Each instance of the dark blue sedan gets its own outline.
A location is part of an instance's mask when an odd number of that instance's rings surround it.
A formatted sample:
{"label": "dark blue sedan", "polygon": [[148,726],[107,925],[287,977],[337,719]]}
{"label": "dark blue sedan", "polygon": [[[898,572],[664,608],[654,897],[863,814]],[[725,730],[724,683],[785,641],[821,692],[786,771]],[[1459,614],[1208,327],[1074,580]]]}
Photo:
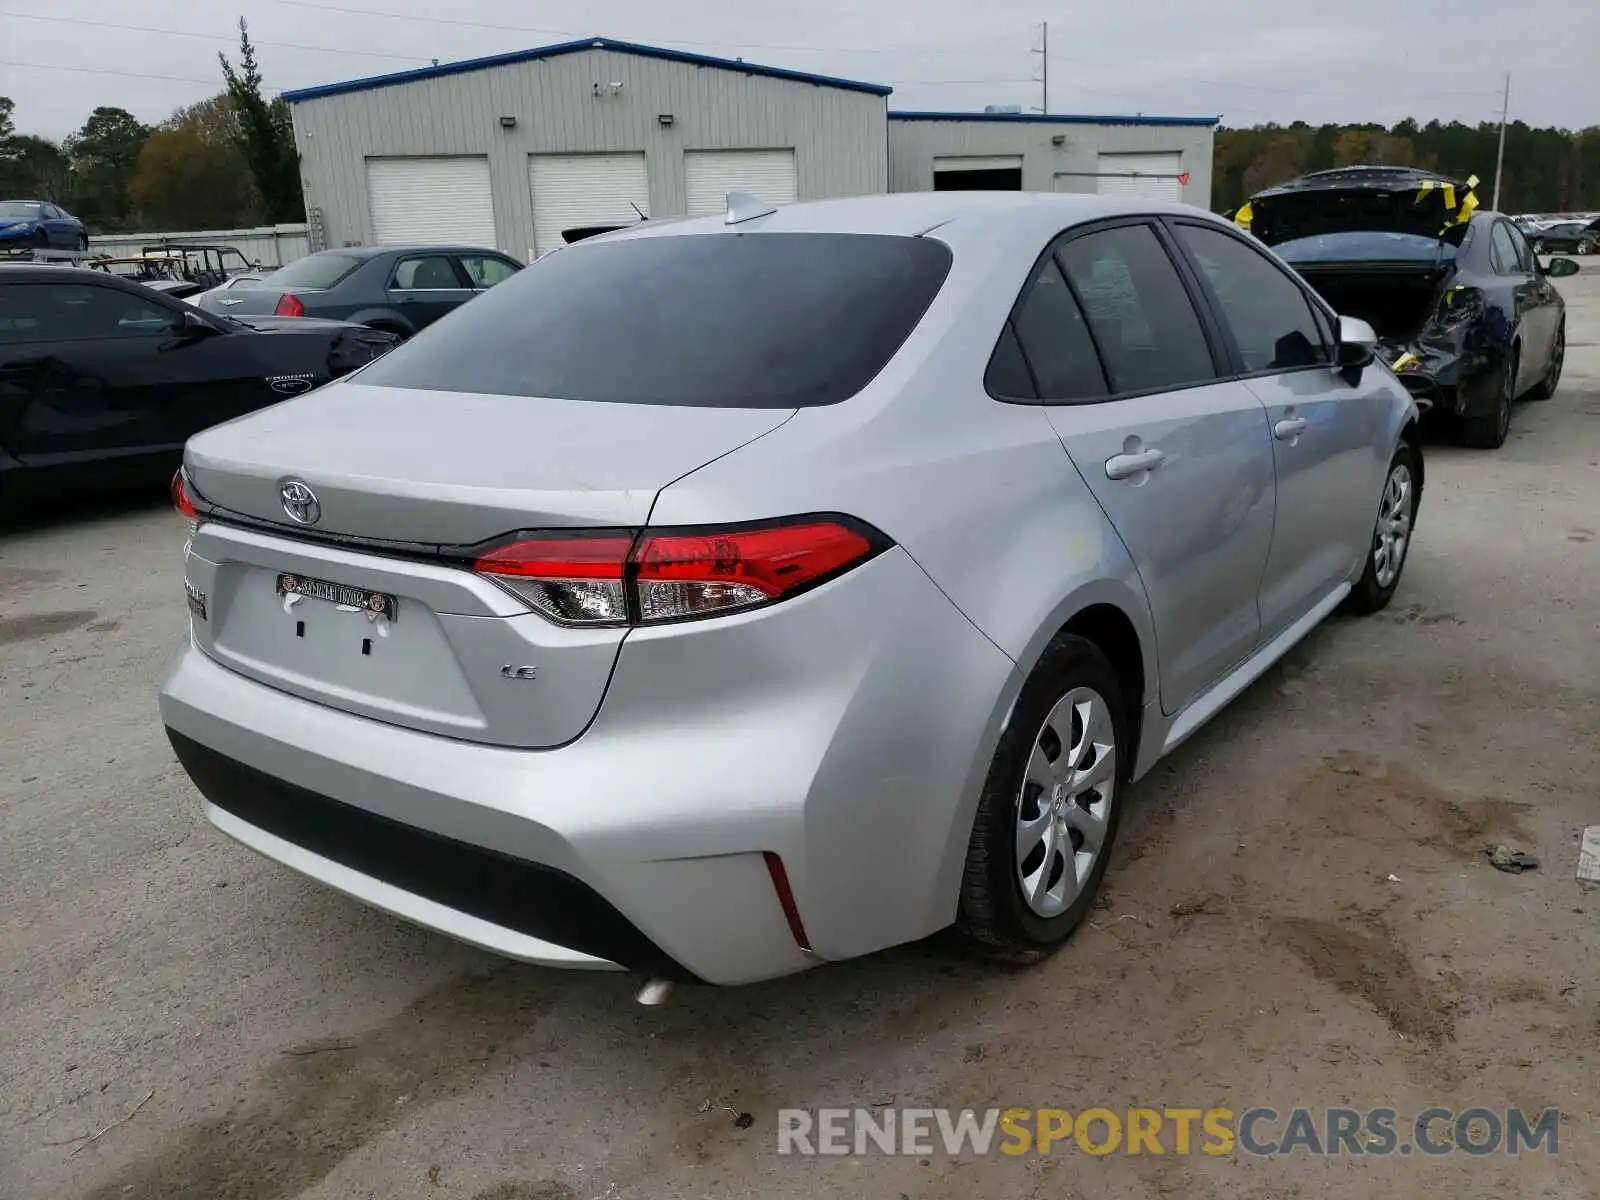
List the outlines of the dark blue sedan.
{"label": "dark blue sedan", "polygon": [[287,264],[258,281],[246,282],[196,298],[199,307],[221,315],[236,317],[268,315],[335,319],[387,330],[405,339],[522,268],[522,263],[496,250],[462,246],[348,247],[322,251]]}
{"label": "dark blue sedan", "polygon": [[33,200],[0,200],[0,251],[24,248],[87,251],[88,239],[85,228],[80,220],[57,205],[47,201]]}

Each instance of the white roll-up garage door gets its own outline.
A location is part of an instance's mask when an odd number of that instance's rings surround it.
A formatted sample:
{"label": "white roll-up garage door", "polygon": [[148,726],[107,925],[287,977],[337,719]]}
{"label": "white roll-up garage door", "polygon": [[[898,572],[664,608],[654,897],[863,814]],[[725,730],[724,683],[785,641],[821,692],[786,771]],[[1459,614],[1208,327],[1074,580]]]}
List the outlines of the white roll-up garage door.
{"label": "white roll-up garage door", "polygon": [[1182,185],[1177,177],[1182,170],[1180,152],[1155,153],[1101,153],[1098,158],[1097,192],[1101,194],[1135,197],[1144,199],[1182,202]]}
{"label": "white roll-up garage door", "polygon": [[740,190],[768,203],[791,203],[797,199],[797,176],[794,152],[791,148],[775,150],[712,150],[687,151],[684,158],[687,213],[691,216],[712,215],[725,211],[727,193]]}
{"label": "white roll-up garage door", "polygon": [[487,157],[368,158],[366,168],[373,236],[376,244],[435,243],[453,242],[489,248],[496,247],[495,218]]}
{"label": "white roll-up garage door", "polygon": [[649,182],[644,152],[615,153],[539,154],[530,157],[530,178],[534,215],[535,256],[545,254],[566,244],[561,234],[565,230],[603,224],[627,224],[637,221],[641,212],[649,215]]}

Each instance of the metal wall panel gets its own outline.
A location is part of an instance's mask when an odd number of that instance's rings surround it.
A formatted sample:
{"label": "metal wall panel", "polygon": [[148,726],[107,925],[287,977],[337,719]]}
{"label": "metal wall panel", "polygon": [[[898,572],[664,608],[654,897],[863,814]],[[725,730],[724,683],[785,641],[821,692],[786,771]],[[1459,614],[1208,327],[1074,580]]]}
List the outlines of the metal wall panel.
{"label": "metal wall panel", "polygon": [[521,258],[535,242],[528,156],[547,153],[644,152],[648,168],[651,215],[680,215],[687,211],[684,154],[687,150],[793,148],[798,199],[881,193],[889,186],[885,98],[812,83],[753,76],[734,71],[600,49],[300,101],[291,106],[308,207],[321,209],[329,247],[373,241],[364,160],[372,156],[487,155],[499,248]]}
{"label": "metal wall panel", "polygon": [[1183,202],[1209,208],[1212,175],[1213,127],[1202,125],[1107,125],[1036,121],[889,120],[890,192],[933,191],[934,159],[956,156],[1023,157],[1023,190],[1096,192],[1100,154],[1177,152],[1181,155],[1182,169],[1190,173],[1189,183],[1181,186]]}
{"label": "metal wall panel", "polygon": [[769,203],[788,203],[797,200],[798,186],[794,152],[790,150],[702,150],[685,152],[686,209],[691,216],[711,215],[724,211],[728,193],[741,190]]}
{"label": "metal wall panel", "polygon": [[649,216],[649,183],[644,153],[587,153],[583,154],[533,155],[530,159],[530,179],[534,210],[534,238],[528,259],[564,246],[563,230],[609,223],[627,224],[640,219],[632,204]]}
{"label": "metal wall panel", "polygon": [[378,244],[403,244],[452,242],[483,246],[493,245],[496,232],[487,159],[482,156],[435,157],[367,159],[366,168],[373,239]]}

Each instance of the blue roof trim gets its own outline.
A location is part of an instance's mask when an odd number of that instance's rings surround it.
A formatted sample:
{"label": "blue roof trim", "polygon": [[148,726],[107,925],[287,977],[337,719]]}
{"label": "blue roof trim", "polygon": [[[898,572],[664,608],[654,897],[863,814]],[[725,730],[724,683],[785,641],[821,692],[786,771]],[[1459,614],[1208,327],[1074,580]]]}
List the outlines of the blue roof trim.
{"label": "blue roof trim", "polygon": [[970,112],[907,112],[891,110],[887,115],[890,120],[913,121],[966,121],[1008,123],[1174,126],[1217,126],[1222,117],[1064,114]]}
{"label": "blue roof trim", "polygon": [[558,44],[335,83],[285,91],[281,97],[288,103],[397,85],[599,49],[686,64],[886,96],[893,92],[888,86],[815,74],[598,37],[593,37]]}

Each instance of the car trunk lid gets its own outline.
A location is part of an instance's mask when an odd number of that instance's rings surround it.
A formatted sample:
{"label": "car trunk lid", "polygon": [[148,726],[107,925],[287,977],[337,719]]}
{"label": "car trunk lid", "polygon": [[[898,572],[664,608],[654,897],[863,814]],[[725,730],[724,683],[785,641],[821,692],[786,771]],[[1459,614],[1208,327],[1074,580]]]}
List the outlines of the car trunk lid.
{"label": "car trunk lid", "polygon": [[1250,199],[1248,225],[1254,235],[1270,247],[1290,240],[1353,230],[1393,232],[1438,237],[1457,220],[1470,189],[1468,184],[1434,173],[1405,168],[1357,167],[1315,173],[1259,193]]}
{"label": "car trunk lid", "polygon": [[[548,620],[507,589],[471,569],[473,553],[517,531],[560,528],[640,528],[662,486],[784,423],[794,410],[709,409],[595,403],[370,387],[340,383],[198,434],[185,451],[185,473],[198,500],[214,514],[201,522],[185,557],[195,640],[205,653],[245,676],[320,704],[424,732],[506,746],[548,748],[578,737],[597,711],[626,629],[621,627],[573,628]],[[285,509],[285,479],[300,480],[315,498],[315,523],[297,528]]]}
{"label": "car trunk lid", "polygon": [[189,441],[185,460],[191,481],[206,501],[241,515],[295,530],[279,491],[288,476],[302,481],[315,492],[320,512],[313,531],[348,538],[439,545],[472,545],[518,529],[641,526],[660,487],[782,424],[794,410],[637,405],[363,386],[357,377],[200,433]]}

